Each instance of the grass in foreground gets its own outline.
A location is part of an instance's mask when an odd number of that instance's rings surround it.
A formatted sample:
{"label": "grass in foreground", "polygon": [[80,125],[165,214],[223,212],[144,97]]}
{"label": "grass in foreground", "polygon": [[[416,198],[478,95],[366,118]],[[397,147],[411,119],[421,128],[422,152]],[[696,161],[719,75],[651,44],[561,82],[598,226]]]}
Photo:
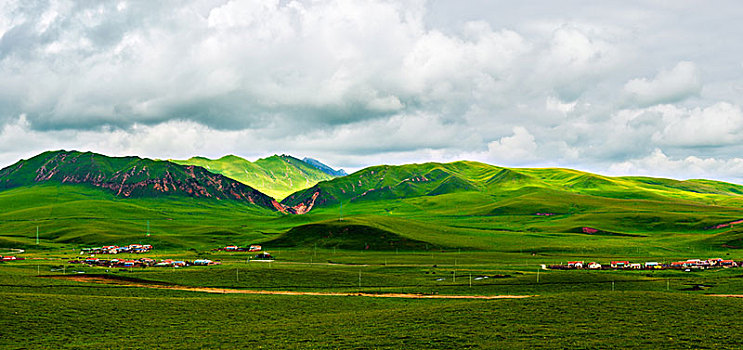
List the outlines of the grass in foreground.
{"label": "grass in foreground", "polygon": [[[455,300],[385,299],[354,297],[214,294],[84,283],[40,277],[36,274],[59,275],[60,260],[55,260],[53,251],[37,255],[45,259],[0,263],[0,312],[7,317],[0,318],[1,348],[452,348],[740,348],[743,344],[735,327],[743,299],[711,297],[706,293],[743,293],[743,270],[728,269],[696,273],[628,271],[540,271],[538,283],[534,260],[543,258],[493,252],[449,253],[371,252],[284,250],[279,255],[286,260],[273,263],[246,263],[239,254],[215,253],[224,265],[203,268],[110,270],[67,265],[66,272],[82,271],[190,286],[207,286],[243,289],[390,292],[456,294],[539,294],[534,298],[514,300]],[[501,279],[475,280],[470,288],[468,272],[478,275],[501,275]],[[198,255],[192,252],[161,252],[186,258]],[[317,255],[341,264],[317,263]],[[463,275],[454,282],[452,273],[455,269]],[[360,270],[363,286],[357,285]]]}

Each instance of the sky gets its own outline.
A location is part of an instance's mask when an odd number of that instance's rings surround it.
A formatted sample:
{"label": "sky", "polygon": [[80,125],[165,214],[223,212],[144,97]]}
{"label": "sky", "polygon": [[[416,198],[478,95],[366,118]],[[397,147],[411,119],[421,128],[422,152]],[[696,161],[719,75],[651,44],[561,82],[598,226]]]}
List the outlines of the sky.
{"label": "sky", "polygon": [[706,178],[743,183],[743,5],[738,1],[602,1],[380,0],[296,1],[292,0],[66,1],[0,0],[0,168],[47,150],[63,149],[176,160],[198,155],[215,158],[232,153],[251,160],[276,154],[314,157],[334,167],[353,171],[370,165],[473,160],[509,167],[566,167],[610,175],[649,175],[681,179]]}

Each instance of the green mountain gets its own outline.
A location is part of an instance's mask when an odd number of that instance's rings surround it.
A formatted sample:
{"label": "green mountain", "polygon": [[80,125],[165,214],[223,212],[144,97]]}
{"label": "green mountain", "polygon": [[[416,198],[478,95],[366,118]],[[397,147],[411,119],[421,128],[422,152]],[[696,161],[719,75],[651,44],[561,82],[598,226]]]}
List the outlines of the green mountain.
{"label": "green mountain", "polygon": [[659,178],[637,177],[610,177],[568,169],[549,168],[521,169],[511,169],[470,161],[460,161],[446,164],[436,163],[414,164],[395,166],[384,165],[366,168],[348,176],[321,183],[287,197],[282,203],[288,206],[324,207],[345,203],[388,200],[471,192],[485,194],[499,198],[516,197],[538,193],[552,193],[557,203],[562,195],[569,196],[580,195],[593,197],[632,200],[680,201],[700,203],[726,202],[740,200],[743,186],[710,180],[693,180],[683,181]]}
{"label": "green mountain", "polygon": [[257,189],[266,194],[280,200],[297,191],[311,187],[321,181],[330,180],[337,177],[326,173],[314,166],[296,158],[286,155],[275,155],[252,162],[233,155],[229,155],[218,159],[210,159],[202,157],[195,157],[185,160],[169,160],[175,163],[185,165],[195,165],[203,167],[214,173],[218,173]]}
{"label": "green mountain", "polygon": [[248,186],[218,174],[214,174],[198,166],[184,166],[164,161],[158,161],[136,157],[109,157],[91,152],[63,151],[44,152],[27,160],[22,160],[0,171],[0,190],[24,186],[31,186],[42,183],[77,184],[100,188],[119,197],[130,198],[182,196],[218,200],[231,200],[248,203],[261,207],[275,210],[278,206],[272,198]]}
{"label": "green mountain", "polygon": [[[738,223],[743,217],[743,186],[711,180],[678,180],[643,177],[610,177],[568,169],[528,169],[504,168],[476,162],[461,161],[445,164],[433,163],[370,167],[344,177],[321,183],[287,197],[282,204],[314,218],[337,218],[339,225],[357,226],[364,225],[414,240],[441,247],[475,247],[519,252],[528,249],[534,252],[574,251],[577,247],[624,254],[631,247],[653,247],[655,253],[678,251],[693,247],[710,250],[743,246],[739,233],[729,233],[731,226],[724,223]],[[276,242],[301,241],[308,235],[306,231],[289,231],[283,235],[299,235],[299,238],[283,237]]]}

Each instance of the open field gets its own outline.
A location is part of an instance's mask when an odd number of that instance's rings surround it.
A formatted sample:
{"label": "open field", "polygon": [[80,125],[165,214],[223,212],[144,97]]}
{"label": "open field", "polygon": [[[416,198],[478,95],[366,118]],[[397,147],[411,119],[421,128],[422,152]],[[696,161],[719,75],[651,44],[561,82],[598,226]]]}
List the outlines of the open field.
{"label": "open field", "polygon": [[[6,315],[0,322],[5,334],[0,343],[3,348],[74,347],[186,347],[344,348],[361,347],[451,348],[456,347],[546,347],[739,348],[743,344],[735,327],[743,299],[713,297],[709,294],[739,294],[743,292],[743,269],[724,269],[690,273],[672,271],[540,271],[537,283],[537,266],[515,254],[468,252],[362,252],[284,249],[276,253],[280,260],[272,263],[246,263],[239,253],[214,253],[224,264],[210,267],[114,269],[65,264],[57,252],[27,253],[42,258],[0,263],[0,312]],[[433,295],[537,295],[531,298],[486,300],[464,299],[373,298],[354,296],[220,294],[164,288],[155,289],[113,284],[92,283],[47,277],[64,275],[69,276],[105,275],[135,283],[245,290],[286,291],[318,293],[399,293]],[[162,251],[162,256],[176,256],[179,251]],[[194,257],[196,253],[179,253],[182,258]],[[489,277],[470,281],[468,275]]]}

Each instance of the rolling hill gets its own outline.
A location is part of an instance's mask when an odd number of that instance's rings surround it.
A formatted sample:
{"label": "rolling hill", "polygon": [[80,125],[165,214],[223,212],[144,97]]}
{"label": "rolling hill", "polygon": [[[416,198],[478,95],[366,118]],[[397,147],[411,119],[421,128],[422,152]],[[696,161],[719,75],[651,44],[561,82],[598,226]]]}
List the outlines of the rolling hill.
{"label": "rolling hill", "polygon": [[514,169],[500,167],[476,162],[460,161],[451,163],[431,163],[394,166],[383,165],[366,168],[348,176],[319,183],[312,187],[290,195],[282,203],[289,206],[304,205],[308,207],[319,207],[336,205],[342,202],[346,203],[400,199],[458,193],[480,193],[496,198],[519,197],[541,192],[550,192],[557,202],[561,196],[579,195],[610,199],[665,201],[705,204],[722,204],[740,200],[743,186],[728,183],[706,180],[693,180],[683,181],[667,179],[642,177],[609,177],[575,170],[554,168]]}
{"label": "rolling hill", "polygon": [[281,204],[303,209],[297,213],[337,214],[352,217],[360,215],[376,215],[380,223],[392,217],[406,219],[388,228],[393,231],[412,222],[421,223],[429,235],[409,237],[443,246],[452,245],[451,239],[460,235],[443,234],[440,240],[430,238],[443,231],[479,236],[482,241],[493,240],[502,233],[513,234],[517,233],[544,234],[553,237],[555,233],[589,236],[599,234],[614,237],[679,237],[679,233],[706,234],[709,227],[743,218],[743,186],[708,180],[677,180],[641,177],[610,177],[568,169],[511,169],[475,162],[462,161],[444,164],[433,163],[370,167],[345,177],[323,182],[287,197]]}
{"label": "rolling hill", "polygon": [[279,200],[297,191],[311,187],[321,181],[330,180],[341,175],[333,175],[319,168],[319,162],[309,163],[287,155],[275,155],[252,162],[232,154],[218,159],[210,159],[202,157],[195,157],[185,160],[169,160],[175,163],[185,165],[194,165],[203,167],[212,172],[220,174],[243,183]]}
{"label": "rolling hill", "polygon": [[425,250],[436,247],[435,245],[422,241],[406,237],[397,233],[370,225],[355,223],[347,223],[335,221],[325,221],[316,223],[293,227],[286,233],[268,242],[273,247],[308,247],[331,248],[358,250],[393,250],[397,249],[406,250]]}

